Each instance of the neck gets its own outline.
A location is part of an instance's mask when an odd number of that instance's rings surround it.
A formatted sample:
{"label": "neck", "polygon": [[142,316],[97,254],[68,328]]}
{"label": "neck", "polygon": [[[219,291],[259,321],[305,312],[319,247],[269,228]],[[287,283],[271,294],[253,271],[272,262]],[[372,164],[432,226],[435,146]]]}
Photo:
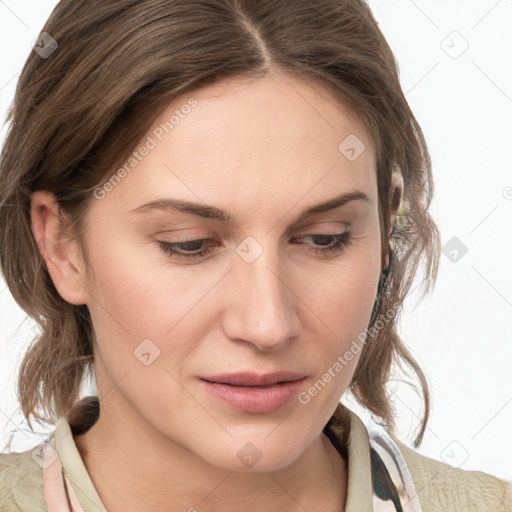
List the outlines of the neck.
{"label": "neck", "polygon": [[[213,512],[249,509],[256,512],[278,511],[282,512],[303,511],[339,512],[345,509],[347,478],[346,463],[323,433],[290,465],[277,471],[265,472],[233,472],[211,465],[190,451],[162,435],[131,409],[122,408],[114,410],[104,407],[96,423],[87,432],[73,437],[93,483],[108,512],[128,512],[142,510],[158,510],[162,512],[206,511]],[[116,401],[109,399],[109,406]]]}

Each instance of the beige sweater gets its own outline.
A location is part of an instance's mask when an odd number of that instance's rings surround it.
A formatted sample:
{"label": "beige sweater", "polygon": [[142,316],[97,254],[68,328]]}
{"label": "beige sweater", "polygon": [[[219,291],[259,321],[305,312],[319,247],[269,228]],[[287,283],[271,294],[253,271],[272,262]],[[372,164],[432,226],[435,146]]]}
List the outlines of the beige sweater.
{"label": "beige sweater", "polygon": [[[512,512],[512,482],[507,482],[482,472],[457,469],[419,454],[393,437],[403,456],[410,471],[423,512]],[[0,454],[0,512],[48,512],[45,502],[42,484],[42,469],[33,455],[34,449],[19,453]],[[351,412],[350,434],[347,448],[348,460],[348,479],[347,498],[345,512],[373,512],[371,473],[368,432],[357,415]],[[68,422],[65,418],[60,418],[55,429],[56,448],[65,471],[85,512],[106,512],[86,469],[75,444]]]}

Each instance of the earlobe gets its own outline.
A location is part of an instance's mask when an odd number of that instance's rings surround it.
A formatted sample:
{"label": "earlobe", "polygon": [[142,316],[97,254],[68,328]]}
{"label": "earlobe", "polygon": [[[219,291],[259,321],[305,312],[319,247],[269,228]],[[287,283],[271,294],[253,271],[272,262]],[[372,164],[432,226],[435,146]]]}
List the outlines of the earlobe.
{"label": "earlobe", "polygon": [[[404,193],[404,186],[403,175],[400,166],[393,164],[392,169],[390,191],[388,201],[390,216],[390,222],[387,235],[390,242],[391,236],[397,215],[401,205]],[[390,260],[388,252],[383,247],[383,251],[384,264],[383,269],[388,268]]]}
{"label": "earlobe", "polygon": [[39,250],[46,264],[47,269],[56,288],[63,299],[72,304],[78,305],[87,303],[87,294],[82,270],[83,266],[80,260],[75,241],[66,240],[62,233],[59,215],[59,206],[56,201],[55,195],[48,191],[38,190],[31,195],[31,216],[32,230]]}

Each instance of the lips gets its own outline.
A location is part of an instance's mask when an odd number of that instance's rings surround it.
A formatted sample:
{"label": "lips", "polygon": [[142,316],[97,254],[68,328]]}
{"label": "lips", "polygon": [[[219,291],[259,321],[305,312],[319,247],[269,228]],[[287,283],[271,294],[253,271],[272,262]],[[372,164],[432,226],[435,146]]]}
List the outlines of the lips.
{"label": "lips", "polygon": [[291,403],[304,385],[305,375],[297,372],[281,371],[262,375],[248,372],[220,375],[204,376],[200,378],[203,389],[211,396],[223,403],[228,405],[245,413],[257,413],[262,414],[275,412],[286,405]]}
{"label": "lips", "polygon": [[301,373],[286,371],[278,371],[273,373],[263,374],[258,374],[250,372],[240,372],[231,374],[227,374],[207,376],[200,377],[201,379],[209,382],[241,387],[269,387],[279,383],[296,381],[302,379],[306,376]]}

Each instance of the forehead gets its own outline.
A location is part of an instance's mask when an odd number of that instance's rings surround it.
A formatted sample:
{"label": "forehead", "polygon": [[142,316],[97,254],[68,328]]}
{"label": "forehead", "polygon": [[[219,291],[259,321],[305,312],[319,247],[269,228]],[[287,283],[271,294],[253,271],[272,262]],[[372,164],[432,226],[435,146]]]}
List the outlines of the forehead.
{"label": "forehead", "polygon": [[160,113],[138,146],[143,157],[131,162],[133,166],[107,196],[126,212],[149,200],[167,196],[219,205],[229,204],[231,210],[243,210],[250,206],[261,208],[267,203],[270,215],[279,215],[278,207],[289,207],[300,202],[302,206],[354,189],[362,190],[370,196],[376,195],[375,156],[372,140],[357,118],[329,91],[320,85],[300,81],[288,75],[269,73],[262,78],[244,78],[221,82],[179,96]]}
{"label": "forehead", "polygon": [[[293,141],[306,151],[316,147],[338,150],[338,143],[350,134],[354,134],[367,146],[373,146],[373,142],[357,115],[341,99],[341,94],[335,95],[332,89],[313,81],[306,82],[288,74],[272,70],[262,78],[242,77],[224,81],[198,89],[193,92],[179,96],[158,116],[150,132],[164,127],[164,136],[179,133],[184,137],[191,137],[206,142],[222,138],[225,144],[242,145],[248,147],[251,140],[257,145],[261,140],[269,144],[274,140],[278,144],[288,141]],[[186,107],[192,96],[197,103],[197,107],[190,109]],[[174,118],[172,130],[165,131],[165,123]],[[182,110],[187,111],[184,115],[175,116]],[[212,131],[217,130],[217,138]],[[170,136],[168,142],[173,143]]]}

